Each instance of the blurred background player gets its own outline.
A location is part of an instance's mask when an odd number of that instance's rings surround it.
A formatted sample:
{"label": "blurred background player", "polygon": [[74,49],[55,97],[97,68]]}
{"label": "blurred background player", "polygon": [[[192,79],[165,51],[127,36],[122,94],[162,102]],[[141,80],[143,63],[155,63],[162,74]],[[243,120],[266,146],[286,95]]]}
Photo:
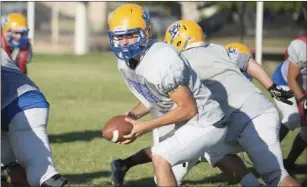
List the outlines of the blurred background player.
{"label": "blurred background player", "polygon": [[[3,176],[6,177],[7,181],[17,187],[21,186],[26,187],[30,186],[37,187],[68,187],[68,181],[57,172],[54,166],[47,133],[46,130],[49,113],[49,104],[44,96],[30,78],[23,74],[13,62],[5,51],[1,49],[1,122],[1,162],[4,170]],[[23,169],[25,169],[27,181],[25,181],[25,173]]]}
{"label": "blurred background player", "polygon": [[30,41],[28,37],[28,32],[29,30],[27,26],[27,21],[26,17],[19,13],[11,13],[6,16],[2,17],[1,43],[2,48],[4,49],[9,56],[16,64],[21,71],[25,74],[27,74],[27,63],[29,63],[32,57],[32,47]]}
{"label": "blurred background player", "polygon": [[285,59],[275,70],[272,76],[273,81],[277,84],[281,86],[286,89],[290,89],[294,92],[295,98],[291,99],[294,104],[292,105],[286,105],[279,101],[275,100],[277,105],[281,112],[283,117],[280,132],[280,141],[282,141],[288,133],[289,131],[301,126],[301,131],[297,135],[294,141],[291,149],[288,156],[284,162],[286,168],[291,172],[294,168],[294,164],[297,159],[307,146],[307,126],[306,122],[307,100],[307,92],[306,94],[307,86],[307,35],[296,38],[296,39],[291,42],[286,51],[285,55]]}

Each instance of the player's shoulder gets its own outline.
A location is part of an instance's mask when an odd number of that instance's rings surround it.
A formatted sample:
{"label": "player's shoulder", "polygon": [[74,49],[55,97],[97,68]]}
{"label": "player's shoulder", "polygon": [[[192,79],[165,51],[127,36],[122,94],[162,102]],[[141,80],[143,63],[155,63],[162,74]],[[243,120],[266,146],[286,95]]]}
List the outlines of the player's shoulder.
{"label": "player's shoulder", "polygon": [[304,42],[307,43],[307,33],[306,35],[300,36],[295,39],[295,40],[299,40]]}
{"label": "player's shoulder", "polygon": [[142,63],[146,64],[148,66],[155,66],[156,68],[163,67],[167,67],[176,64],[180,64],[182,60],[181,57],[180,52],[172,45],[162,42],[157,42],[153,44],[146,54],[142,60]]}
{"label": "player's shoulder", "polygon": [[176,48],[169,44],[164,43],[160,42],[156,42],[141,61],[142,71],[144,72],[144,76],[148,81],[153,83],[158,82],[169,76],[175,72],[180,72],[185,70],[187,61],[186,60]]}
{"label": "player's shoulder", "polygon": [[[229,51],[226,50],[224,46],[219,44],[213,43],[209,43],[207,44],[203,47],[205,52],[206,52],[207,56],[210,55],[208,56],[223,57],[228,59],[229,57]],[[235,50],[233,50],[232,55],[238,55],[237,51]]]}
{"label": "player's shoulder", "polygon": [[205,50],[206,49],[221,50],[226,51],[226,50],[223,45],[218,44],[214,43],[208,43],[204,45]]}
{"label": "player's shoulder", "polygon": [[18,68],[11,58],[10,58],[8,53],[2,48],[1,49],[1,66],[4,67],[10,68],[13,69],[19,70]]}
{"label": "player's shoulder", "polygon": [[[164,59],[168,57],[169,56],[165,54],[169,54],[171,56],[180,54],[179,53],[179,51],[173,45],[165,43],[166,42],[155,42],[150,48],[148,51],[148,54],[145,56],[150,56],[151,58],[156,57],[154,58],[159,58]],[[164,56],[159,56],[161,55],[166,55]]]}
{"label": "player's shoulder", "polygon": [[289,44],[289,48],[293,48],[291,49],[297,51],[302,50],[306,50],[307,42],[305,40],[298,38],[296,39],[291,41],[290,46]]}
{"label": "player's shoulder", "polygon": [[294,63],[298,64],[303,67],[306,67],[307,65],[307,45],[306,41],[299,39],[294,39],[290,44],[287,50],[287,54],[288,58],[287,60],[289,60]]}
{"label": "player's shoulder", "polygon": [[126,67],[126,65],[125,61],[118,58],[115,60],[117,61],[118,69],[122,69]]}

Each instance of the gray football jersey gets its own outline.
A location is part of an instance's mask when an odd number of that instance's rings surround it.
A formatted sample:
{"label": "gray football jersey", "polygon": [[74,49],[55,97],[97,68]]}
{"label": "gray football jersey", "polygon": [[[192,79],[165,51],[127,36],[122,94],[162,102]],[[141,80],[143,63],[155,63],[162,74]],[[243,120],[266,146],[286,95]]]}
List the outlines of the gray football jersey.
{"label": "gray football jersey", "polygon": [[203,83],[209,88],[212,93],[212,97],[219,102],[224,112],[228,115],[235,110],[239,109],[253,93],[262,93],[259,89],[252,84],[248,79],[244,78],[244,76],[241,72],[237,61],[232,60],[229,56],[226,50],[223,46],[215,44],[207,44],[206,46],[200,47],[192,48],[182,53],[187,59],[193,68],[197,73]]}
{"label": "gray football jersey", "polygon": [[38,90],[38,88],[29,77],[28,77],[23,73],[22,73],[12,60],[11,60],[6,52],[1,48],[2,53],[1,56],[2,60],[1,61],[1,109],[5,108],[7,106],[17,98],[21,95],[29,91],[34,90]]}
{"label": "gray football jersey", "polygon": [[[125,62],[118,60],[118,68],[130,90],[137,98],[151,110],[156,111],[159,113],[164,114],[176,107],[175,104],[169,96],[169,93],[172,92],[182,85],[188,86],[196,101],[198,109],[198,123],[202,126],[211,125],[219,121],[224,115],[218,103],[212,99],[210,90],[203,85],[185,58],[181,57],[178,51],[171,45],[161,42],[155,42],[148,50],[135,70],[130,69]],[[187,122],[182,122],[175,125],[182,125]]]}
{"label": "gray football jersey", "polygon": [[243,53],[241,53],[237,50],[233,48],[231,48],[227,51],[228,53],[228,55],[232,61],[231,62],[233,63],[239,68],[243,71],[246,72],[248,68],[249,63],[249,59],[251,58],[249,54]]}

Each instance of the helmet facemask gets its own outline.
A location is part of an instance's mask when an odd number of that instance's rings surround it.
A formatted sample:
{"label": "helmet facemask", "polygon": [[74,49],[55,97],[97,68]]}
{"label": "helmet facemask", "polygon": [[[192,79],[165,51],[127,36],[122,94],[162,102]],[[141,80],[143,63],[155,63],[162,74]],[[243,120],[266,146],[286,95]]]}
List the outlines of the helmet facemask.
{"label": "helmet facemask", "polygon": [[[8,29],[6,33],[6,38],[7,42],[11,47],[21,49],[25,49],[27,47],[29,39],[28,37],[28,33],[29,29],[27,28],[23,28],[19,29]],[[14,36],[17,34],[19,34],[22,36],[18,37]]]}
{"label": "helmet facemask", "polygon": [[[109,31],[108,34],[110,38],[110,44],[113,51],[117,57],[118,58],[126,61],[137,56],[141,54],[145,51],[147,44],[148,46],[149,41],[146,37],[146,33],[148,32],[148,27],[144,30],[140,28],[131,29],[123,31]],[[133,36],[137,35],[138,39],[136,43],[125,45],[127,46],[120,46],[119,38],[129,36],[129,35],[133,35]]]}

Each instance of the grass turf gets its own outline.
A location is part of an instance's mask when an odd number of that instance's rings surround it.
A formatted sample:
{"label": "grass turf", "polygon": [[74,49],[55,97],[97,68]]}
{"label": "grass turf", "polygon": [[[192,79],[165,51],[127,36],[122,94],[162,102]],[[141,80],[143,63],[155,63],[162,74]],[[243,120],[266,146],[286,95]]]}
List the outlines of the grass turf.
{"label": "grass turf", "polygon": [[[74,184],[83,185],[89,185],[110,186],[110,163],[112,159],[124,158],[136,152],[142,148],[152,144],[152,137],[150,133],[142,137],[130,145],[120,145],[109,143],[101,138],[101,130],[105,122],[114,115],[122,114],[131,108],[137,101],[135,97],[130,92],[124,83],[117,69],[116,62],[112,53],[108,52],[102,53],[94,53],[84,56],[62,55],[34,55],[34,59],[29,65],[29,75],[37,84],[43,92],[51,105],[51,110],[48,131],[54,158],[57,169]],[[238,183],[229,179],[216,168],[212,169],[208,164],[202,163],[197,166],[187,175],[185,179],[190,186],[234,186]],[[152,178],[153,174],[152,164],[145,164],[131,169],[126,176],[126,186],[155,186]],[[288,135],[281,145],[286,156],[298,131],[298,129]],[[298,178],[301,182],[306,180],[306,170],[293,175]],[[300,157],[297,162],[301,167],[306,161],[306,150]],[[264,66],[270,73],[277,64],[264,62]],[[247,166],[253,171],[253,167],[247,164]]]}

